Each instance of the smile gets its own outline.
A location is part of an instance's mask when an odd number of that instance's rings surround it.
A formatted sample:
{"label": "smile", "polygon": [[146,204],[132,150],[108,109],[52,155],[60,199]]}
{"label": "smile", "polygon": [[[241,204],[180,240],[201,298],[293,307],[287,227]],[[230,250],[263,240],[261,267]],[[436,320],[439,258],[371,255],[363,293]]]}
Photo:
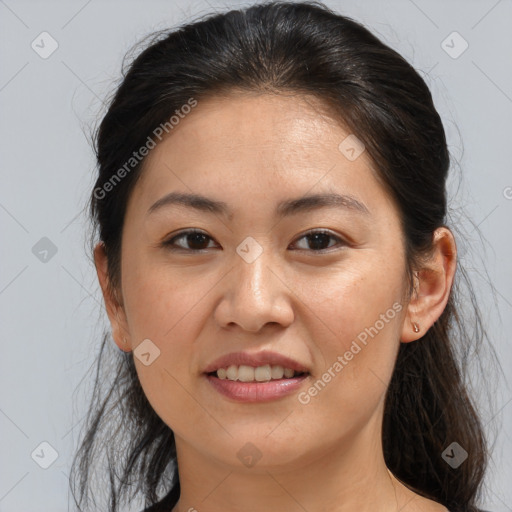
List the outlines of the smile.
{"label": "smile", "polygon": [[309,374],[297,372],[277,366],[272,367],[268,365],[255,368],[243,365],[239,367],[232,365],[226,369],[222,368],[206,375],[207,380],[218,393],[237,402],[265,402],[275,400],[297,392],[302,386]]}

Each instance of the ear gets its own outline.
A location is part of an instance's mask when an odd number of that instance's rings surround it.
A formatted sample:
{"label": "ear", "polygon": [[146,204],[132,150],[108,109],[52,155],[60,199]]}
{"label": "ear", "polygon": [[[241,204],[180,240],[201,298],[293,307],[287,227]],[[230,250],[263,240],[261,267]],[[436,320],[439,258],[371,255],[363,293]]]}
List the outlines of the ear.
{"label": "ear", "polygon": [[115,292],[111,289],[108,271],[108,262],[104,244],[103,242],[99,242],[94,249],[94,258],[96,270],[102,291],[108,317],[111,325],[113,338],[116,344],[122,351],[128,352],[132,349],[128,334],[129,332],[125,313],[116,296]]}
{"label": "ear", "polygon": [[[447,304],[456,271],[456,244],[452,233],[447,227],[440,227],[433,234],[433,251],[431,257],[423,263],[421,268],[415,272],[414,292],[407,308],[407,312],[402,330],[401,341],[407,343],[422,337],[441,315]],[[415,325],[420,329],[417,333],[414,329]]]}

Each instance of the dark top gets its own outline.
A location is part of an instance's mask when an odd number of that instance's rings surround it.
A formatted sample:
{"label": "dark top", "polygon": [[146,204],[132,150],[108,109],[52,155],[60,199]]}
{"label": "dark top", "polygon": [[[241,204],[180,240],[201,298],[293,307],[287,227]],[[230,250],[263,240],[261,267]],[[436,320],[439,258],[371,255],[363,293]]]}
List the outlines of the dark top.
{"label": "dark top", "polygon": [[[161,500],[157,503],[145,509],[140,512],[170,512],[174,507],[178,501],[180,493],[180,487],[179,485],[174,488]],[[491,512],[484,510],[480,509],[480,512]]]}
{"label": "dark top", "polygon": [[[171,503],[165,505],[161,499],[161,501],[147,508],[140,512],[170,512],[177,502],[171,504]],[[486,511],[482,509],[481,508],[480,512],[489,512],[491,511]],[[169,496],[165,496],[167,497],[163,499],[165,499]]]}
{"label": "dark top", "polygon": [[[177,502],[167,504],[166,506],[163,501],[162,499],[161,501],[147,508],[140,512],[170,512]],[[480,512],[489,512],[491,511],[486,511],[482,509],[481,508]],[[168,496],[167,495],[164,499],[164,500],[168,498]]]}
{"label": "dark top", "polygon": [[143,510],[142,512],[170,512],[174,507],[179,500],[180,492],[180,484],[174,486],[168,494],[158,502]]}

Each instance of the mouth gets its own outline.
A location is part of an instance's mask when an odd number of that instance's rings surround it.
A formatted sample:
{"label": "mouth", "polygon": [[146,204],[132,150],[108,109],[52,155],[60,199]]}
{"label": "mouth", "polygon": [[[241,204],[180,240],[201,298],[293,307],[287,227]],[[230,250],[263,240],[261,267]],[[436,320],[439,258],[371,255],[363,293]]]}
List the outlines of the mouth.
{"label": "mouth", "polygon": [[238,352],[227,354],[217,359],[203,369],[203,374],[213,389],[225,398],[237,402],[264,402],[278,399],[292,394],[301,388],[310,376],[309,368],[295,360],[276,352],[264,350],[256,353]]}
{"label": "mouth", "polygon": [[212,388],[223,397],[233,402],[251,403],[268,402],[283,398],[294,394],[298,392],[310,375],[309,372],[296,370],[278,365],[266,365],[254,367],[246,365],[230,365],[204,374]]}

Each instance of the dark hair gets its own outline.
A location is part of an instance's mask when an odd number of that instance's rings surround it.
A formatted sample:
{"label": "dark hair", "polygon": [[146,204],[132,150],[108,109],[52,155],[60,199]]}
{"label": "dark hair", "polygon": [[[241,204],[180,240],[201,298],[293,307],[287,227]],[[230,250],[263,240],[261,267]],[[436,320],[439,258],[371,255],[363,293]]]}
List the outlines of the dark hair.
{"label": "dark hair", "polygon": [[[407,61],[360,24],[334,12],[319,2],[270,2],[206,17],[172,31],[163,31],[153,35],[147,47],[132,61],[113,97],[94,139],[99,173],[89,205],[95,231],[105,247],[113,296],[120,285],[120,254],[122,229],[127,202],[143,169],[144,159],[126,166],[135,151],[154,138],[160,125],[170,133],[170,117],[185,105],[237,91],[310,95],[316,98],[363,142],[383,185],[399,207],[404,235],[409,281],[416,264],[431,250],[433,231],[447,222],[446,180],[451,163],[444,130],[427,84]],[[450,297],[444,312],[419,341],[401,344],[386,397],[382,436],[385,461],[391,472],[409,488],[446,506],[452,512],[476,512],[489,453],[483,427],[468,392],[464,371],[472,340],[478,346],[486,336],[473,292],[470,296],[470,317],[463,319],[459,301],[460,278],[467,278],[459,264]],[[77,506],[89,494],[91,460],[107,455],[110,485],[110,511],[116,512],[132,486],[132,497],[144,495],[146,506],[157,503],[170,510],[176,503],[180,494],[174,435],[149,404],[138,379],[132,354],[114,349],[107,331],[98,354],[95,387],[87,420],[86,433],[71,467],[80,491]],[[454,440],[468,452],[468,459],[455,470],[443,459],[442,453]],[[104,397],[101,392],[101,384],[110,380],[110,387]]]}

